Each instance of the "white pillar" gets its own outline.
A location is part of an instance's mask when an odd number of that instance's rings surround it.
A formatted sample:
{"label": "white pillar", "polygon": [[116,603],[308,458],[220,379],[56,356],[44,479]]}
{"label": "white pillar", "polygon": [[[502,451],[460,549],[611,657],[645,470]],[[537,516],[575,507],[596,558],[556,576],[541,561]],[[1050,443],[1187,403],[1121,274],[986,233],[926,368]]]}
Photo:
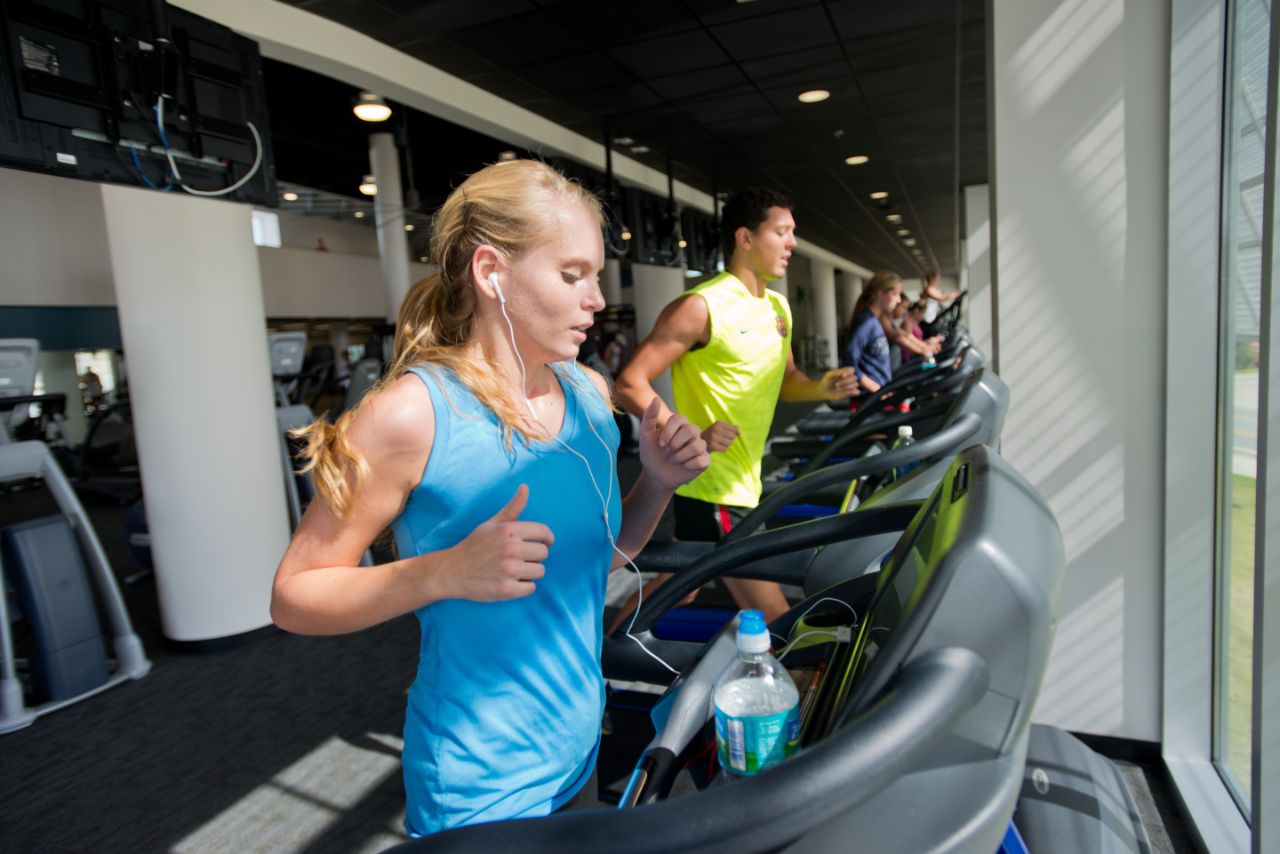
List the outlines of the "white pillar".
{"label": "white pillar", "polygon": [[819,365],[832,368],[838,364],[837,354],[838,350],[837,334],[838,324],[837,314],[835,270],[831,263],[818,259],[812,259],[810,268],[812,333],[820,339],[820,347],[816,354]]}
{"label": "white pillar", "polygon": [[73,445],[81,445],[87,434],[88,424],[79,387],[79,378],[75,366],[75,351],[49,351],[41,350],[38,359],[38,366],[43,381],[44,393],[49,394],[61,393],[66,395],[65,418],[63,430],[68,442]]}
{"label": "white pillar", "polygon": [[993,317],[994,293],[992,287],[990,257],[989,189],[987,185],[973,185],[964,188],[965,228],[963,270],[968,292],[966,298],[968,318],[967,327],[975,343],[994,360],[992,323]]}
{"label": "white pillar", "polygon": [[[998,300],[998,367],[1013,400],[1003,431],[1001,454],[1045,497],[1061,525],[1068,562],[1051,660],[1036,708],[1036,719],[1068,729],[1159,742],[1160,738],[1164,476],[1165,349],[1170,81],[1170,4],[1104,0],[1086,6],[1053,0],[994,0],[988,15],[992,35],[987,41],[990,101],[992,247]],[[1211,389],[1197,388],[1208,406]]]}
{"label": "white pillar", "polygon": [[388,300],[388,321],[394,323],[401,305],[410,285],[408,243],[404,229],[405,222],[399,158],[393,135],[389,133],[374,133],[369,138],[371,167],[378,189],[374,205],[381,269]]}
{"label": "white pillar", "polygon": [[[631,266],[634,293],[636,332],[638,340],[642,340],[649,335],[661,310],[684,292],[684,277],[681,268],[638,264]],[[669,371],[664,373],[653,382],[653,386],[669,407],[675,408]]]}
{"label": "white pillar", "polygon": [[610,258],[605,261],[604,268],[601,275],[601,286],[607,305],[618,305],[623,304],[621,259]]}
{"label": "white pillar", "polygon": [[289,537],[264,321],[265,313],[257,252],[251,238],[250,206],[104,184],[102,195],[121,331],[129,366],[131,400],[164,633],[174,641],[202,641],[235,635],[268,625],[272,577]]}

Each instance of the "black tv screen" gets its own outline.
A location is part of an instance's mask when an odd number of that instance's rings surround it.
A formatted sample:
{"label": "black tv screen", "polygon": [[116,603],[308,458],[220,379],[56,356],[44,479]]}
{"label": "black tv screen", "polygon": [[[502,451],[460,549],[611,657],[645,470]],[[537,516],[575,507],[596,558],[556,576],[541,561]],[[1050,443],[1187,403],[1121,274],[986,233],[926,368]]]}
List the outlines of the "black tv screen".
{"label": "black tv screen", "polygon": [[268,205],[277,204],[275,173],[258,44],[206,19],[152,0],[0,0],[0,20],[4,38],[0,58],[0,165],[98,181],[130,184],[179,193],[188,190]]}

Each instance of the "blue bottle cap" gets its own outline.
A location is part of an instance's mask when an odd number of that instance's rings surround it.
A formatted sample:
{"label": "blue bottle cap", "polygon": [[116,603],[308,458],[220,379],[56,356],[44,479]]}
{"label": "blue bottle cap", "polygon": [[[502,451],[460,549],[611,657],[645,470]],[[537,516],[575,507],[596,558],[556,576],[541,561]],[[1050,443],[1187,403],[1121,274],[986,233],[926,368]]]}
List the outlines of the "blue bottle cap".
{"label": "blue bottle cap", "polygon": [[745,610],[740,612],[738,629],[740,633],[747,634],[767,634],[767,628],[762,611],[757,610]]}

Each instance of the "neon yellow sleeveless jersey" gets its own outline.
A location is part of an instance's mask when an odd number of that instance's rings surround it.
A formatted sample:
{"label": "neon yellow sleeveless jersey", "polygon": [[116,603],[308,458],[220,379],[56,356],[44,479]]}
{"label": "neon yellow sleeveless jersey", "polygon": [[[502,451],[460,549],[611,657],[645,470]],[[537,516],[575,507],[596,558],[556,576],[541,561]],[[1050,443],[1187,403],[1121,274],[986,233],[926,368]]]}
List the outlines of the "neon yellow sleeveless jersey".
{"label": "neon yellow sleeveless jersey", "polygon": [[712,453],[710,467],[699,476],[676,490],[681,495],[712,503],[754,508],[761,496],[761,460],[778,399],[791,345],[792,316],[785,296],[767,288],[763,297],[755,297],[741,280],[725,272],[689,291],[684,298],[702,297],[708,308],[710,334],[707,346],[687,351],[671,366],[676,411],[702,430],[717,420],[738,426],[739,435],[727,451]]}

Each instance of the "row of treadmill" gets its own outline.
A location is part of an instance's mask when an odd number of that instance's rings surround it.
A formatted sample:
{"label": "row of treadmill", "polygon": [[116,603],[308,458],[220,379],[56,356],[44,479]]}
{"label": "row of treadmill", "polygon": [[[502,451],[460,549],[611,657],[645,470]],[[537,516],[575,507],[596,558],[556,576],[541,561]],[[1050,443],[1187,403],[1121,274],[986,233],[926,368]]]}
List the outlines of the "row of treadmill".
{"label": "row of treadmill", "polygon": [[[620,631],[604,639],[602,667],[610,681],[665,686],[651,713],[654,735],[639,756],[617,807],[465,827],[403,844],[396,852],[544,851],[549,852],[873,852],[877,854],[1146,852],[1151,849],[1132,793],[1118,767],[1067,732],[1031,722],[1054,638],[1065,559],[1060,529],[1044,498],[998,453],[1010,392],[958,324],[934,367],[909,363],[853,413],[823,405],[770,443],[770,455],[786,464],[767,478],[763,502],[719,544],[653,542],[638,559],[641,570],[672,572],[674,577],[643,602],[631,634],[680,673],[675,677]],[[662,626],[685,595],[722,576],[773,580],[803,591],[803,600],[769,626],[776,649],[787,648],[786,666],[805,690],[799,755],[752,777],[731,779],[714,768],[712,690],[736,654],[732,619],[705,641],[664,633]],[[890,441],[900,425],[912,425],[916,443],[894,449]]]}
{"label": "row of treadmill", "polygon": [[[639,754],[617,807],[463,828],[406,843],[396,851],[665,852],[675,851],[936,852],[1147,852],[1150,846],[1130,789],[1116,766],[1064,731],[1031,722],[1053,640],[1065,561],[1061,532],[1046,502],[998,453],[1010,392],[958,325],[934,366],[907,363],[882,390],[864,398],[854,413],[824,405],[771,442],[770,455],[786,464],[769,475],[762,502],[720,544],[653,542],[638,559],[641,569],[675,575],[643,604],[630,631],[643,645],[680,672],[674,677],[621,631],[605,638],[601,666],[610,682],[658,685],[662,695],[650,711],[654,736]],[[0,732],[27,726],[39,715],[146,673],[150,666],[130,626],[104,555],[70,484],[41,442],[5,443],[0,434],[0,482],[46,481],[64,517],[4,534],[0,560],[19,607],[38,620],[42,600],[65,588],[70,564],[106,598],[115,656],[110,660],[93,616],[91,593],[49,608],[40,643],[51,651],[30,675],[17,673],[4,596],[0,607]],[[663,631],[683,596],[722,576],[771,579],[801,592],[801,601],[769,627],[794,676],[807,687],[798,756],[753,777],[729,780],[714,767],[711,692],[736,652],[732,619],[704,640]],[[269,340],[279,394],[282,470],[294,522],[309,498],[307,480],[293,476],[287,430],[312,418],[286,394],[306,339],[285,333]],[[52,691],[38,707],[24,701],[23,685],[34,677]],[[895,449],[888,441],[902,425],[911,425],[916,443]],[[353,382],[363,386],[377,379],[371,369]],[[22,349],[0,347],[0,363]]]}

